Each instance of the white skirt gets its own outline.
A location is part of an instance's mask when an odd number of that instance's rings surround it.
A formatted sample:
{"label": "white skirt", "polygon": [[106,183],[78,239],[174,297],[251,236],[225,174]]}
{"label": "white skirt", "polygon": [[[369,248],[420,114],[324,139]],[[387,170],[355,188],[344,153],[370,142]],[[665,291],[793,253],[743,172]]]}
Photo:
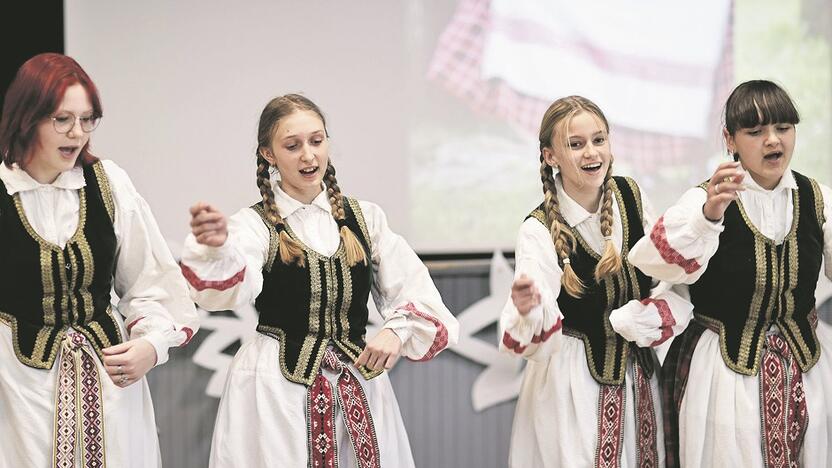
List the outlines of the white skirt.
{"label": "white skirt", "polygon": [[[232,361],[218,411],[211,448],[210,468],[241,467],[252,468],[291,467],[306,467],[308,463],[306,409],[307,387],[287,380],[281,373],[279,365],[279,341],[259,333],[253,339],[243,344]],[[377,436],[381,467],[409,468],[415,467],[407,435],[390,381],[386,373],[367,381],[351,366],[344,366],[355,376],[365,392]],[[339,468],[356,467],[356,462],[339,406],[336,416],[335,427]],[[335,383],[336,375],[325,371],[330,382]]]}
{"label": "white skirt", "polygon": [[[682,400],[679,417],[680,461],[682,467],[763,467],[761,415],[760,410],[759,377],[739,374],[726,367],[721,355],[718,335],[707,328],[702,334],[692,356],[686,389]],[[832,402],[828,397],[832,383],[832,328],[821,320],[818,324],[816,331],[821,350],[819,361],[807,372],[802,375],[809,419],[799,466],[809,468],[832,467]]]}
{"label": "white skirt", "polygon": [[[516,468],[594,467],[599,436],[599,396],[601,386],[594,380],[588,368],[583,340],[564,335],[561,347],[548,361],[540,362],[529,360],[525,369],[525,376],[517,403],[510,445],[509,466]],[[621,448],[620,468],[637,468],[637,443],[634,386],[631,370],[633,363],[630,359],[625,377],[623,442]],[[650,381],[651,394],[655,411],[657,433],[656,438],[659,466],[664,466],[664,453],[662,416],[657,376],[655,372]]]}
{"label": "white skirt", "polygon": [[[28,367],[19,361],[14,352],[11,328],[0,321],[0,468],[51,468],[54,444],[56,392],[60,356],[56,359],[52,368],[47,370]],[[123,389],[115,385],[96,356],[97,367],[101,386],[104,420],[104,444],[107,467],[143,468],[162,467],[152,402],[146,378]],[[79,460],[76,466],[82,466]]]}

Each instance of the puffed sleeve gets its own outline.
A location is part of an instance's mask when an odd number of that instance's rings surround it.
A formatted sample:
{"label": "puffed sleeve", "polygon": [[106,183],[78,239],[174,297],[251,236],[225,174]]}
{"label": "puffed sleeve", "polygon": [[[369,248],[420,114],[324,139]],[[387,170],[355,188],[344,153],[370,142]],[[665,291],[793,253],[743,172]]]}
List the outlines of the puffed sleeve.
{"label": "puffed sleeve", "polygon": [[628,258],[630,262],[652,278],[673,283],[693,284],[703,274],[710,259],[718,248],[720,234],[723,230],[722,219],[718,222],[712,222],[706,219],[702,211],[707,195],[703,189],[696,187],[687,191],[675,205],[671,207],[645,232],[650,234],[641,238],[630,252]]}
{"label": "puffed sleeve", "polygon": [[431,359],[444,349],[457,343],[460,325],[444,304],[425,266],[403,238],[390,230],[385,215],[379,206],[362,200],[359,205],[363,214],[372,245],[372,259],[374,275],[373,297],[377,307],[385,322],[383,327],[390,329],[403,341],[401,354],[412,360],[423,361]]}
{"label": "puffed sleeve", "polygon": [[261,291],[263,282],[262,270],[268,253],[270,239],[268,229],[258,214],[250,208],[244,208],[231,217],[228,222],[228,236],[225,243],[219,247],[212,247],[197,243],[195,238],[191,233],[186,238],[180,263],[183,274],[188,282],[192,299],[205,310],[214,311],[237,309],[246,304],[252,304]]}
{"label": "puffed sleeve", "polygon": [[[693,316],[693,306],[687,298],[686,286],[680,286],[678,291],[668,282],[660,281],[653,287],[649,296],[640,300],[632,300],[623,306],[611,312],[609,319],[613,328],[619,335],[641,347],[653,347],[658,346],[684,331]],[[655,225],[652,206],[646,195],[642,191],[643,225],[646,233],[650,232],[650,227]],[[645,240],[646,236],[638,242]]]}
{"label": "puffed sleeve", "polygon": [[503,309],[500,320],[500,350],[535,360],[544,360],[559,348],[562,335],[562,314],[558,307],[557,300],[561,287],[562,270],[558,263],[553,242],[546,227],[534,218],[529,218],[521,226],[518,236],[515,253],[515,279],[523,275],[531,279],[541,293],[541,303],[524,316],[519,313],[510,296]]}
{"label": "puffed sleeve", "polygon": [[198,328],[198,317],[193,303],[190,299],[185,281],[162,235],[147,203],[138,193],[125,171],[111,161],[102,161],[112,191],[114,204],[114,227],[118,243],[114,280],[115,293],[119,298],[117,309],[124,317],[129,339],[144,338],[154,346],[157,356],[156,366],[167,361],[169,347],[186,345]]}

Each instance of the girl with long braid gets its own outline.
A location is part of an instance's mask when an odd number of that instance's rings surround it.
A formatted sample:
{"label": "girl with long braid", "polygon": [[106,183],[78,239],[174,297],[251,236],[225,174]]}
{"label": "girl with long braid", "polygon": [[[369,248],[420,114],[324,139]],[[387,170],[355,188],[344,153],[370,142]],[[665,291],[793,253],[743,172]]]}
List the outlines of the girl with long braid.
{"label": "girl with long braid", "polygon": [[555,100],[543,117],[539,137],[544,202],[527,217],[521,227],[516,246],[516,272],[510,296],[501,316],[501,349],[528,359],[515,417],[510,450],[510,466],[520,468],[579,466],[610,467],[655,467],[663,465],[662,425],[657,376],[658,365],[650,348],[659,345],[684,328],[691,314],[690,303],[635,269],[626,259],[628,251],[644,233],[644,227],[651,222],[649,202],[632,179],[613,176],[608,123],[601,110],[591,101],[578,95]]}
{"label": "girl with long braid", "polygon": [[[191,208],[192,222],[181,264],[195,300],[206,310],[255,309],[259,316],[258,335],[243,344],[231,364],[214,431],[210,462],[212,467],[269,466],[413,467],[414,462],[393,390],[386,374],[400,354],[418,362],[430,359],[457,340],[458,323],[444,305],[425,267],[404,240],[389,229],[384,213],[377,205],[342,196],[328,152],[329,140],[323,114],[315,104],[303,96],[290,94],[271,100],[261,114],[258,134],[257,181],[263,200],[227,219],[214,206],[199,203]],[[382,331],[365,343],[370,292],[385,322]]]}

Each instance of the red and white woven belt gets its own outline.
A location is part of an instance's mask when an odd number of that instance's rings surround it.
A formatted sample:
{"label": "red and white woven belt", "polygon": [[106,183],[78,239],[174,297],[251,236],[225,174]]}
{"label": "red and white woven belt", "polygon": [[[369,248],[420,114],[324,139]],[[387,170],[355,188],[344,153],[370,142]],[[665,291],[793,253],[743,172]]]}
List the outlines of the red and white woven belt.
{"label": "red and white woven belt", "polygon": [[[625,407],[625,384],[617,385],[607,385],[601,384],[599,395],[598,436],[595,464],[596,468],[617,468],[621,466],[620,461],[622,449]],[[659,466],[657,447],[657,431],[656,414],[653,402],[650,379],[637,362],[633,362],[631,367],[635,384],[635,397],[637,449],[637,468],[655,468]]]}
{"label": "red and white woven belt", "polygon": [[779,333],[766,335],[765,347],[762,357],[762,366],[759,374],[760,384],[760,404],[763,438],[763,455],[766,468],[799,467],[799,457],[808,424],[808,415],[801,371],[784,338]]}
{"label": "red and white woven belt", "polygon": [[[379,448],[374,426],[365,393],[358,380],[346,367],[331,348],[326,350],[321,369],[307,392],[307,425],[310,466],[314,468],[334,468],[338,466],[337,441],[335,433],[335,415],[339,405],[341,408],[350,442],[355,454],[359,468],[380,468]],[[332,385],[323,373],[325,369],[338,374],[336,387],[337,391],[333,392]]]}

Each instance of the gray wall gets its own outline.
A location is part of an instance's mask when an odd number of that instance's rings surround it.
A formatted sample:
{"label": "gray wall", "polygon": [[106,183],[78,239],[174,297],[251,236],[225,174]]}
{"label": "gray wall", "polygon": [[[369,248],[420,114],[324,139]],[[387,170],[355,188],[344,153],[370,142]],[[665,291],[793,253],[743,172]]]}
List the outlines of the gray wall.
{"label": "gray wall", "polygon": [[[511,401],[491,407],[479,413],[474,411],[471,401],[471,387],[484,367],[452,352],[444,352],[433,360],[422,364],[403,360],[391,371],[390,375],[408,432],[417,467],[444,468],[494,468],[506,466],[509,440],[515,404]],[[152,371],[149,378],[154,401],[164,464],[170,468],[201,468],[207,466],[212,431],[219,400],[205,395],[205,387],[212,373],[194,364],[190,357],[209,333],[200,330],[188,347],[172,350],[170,362]],[[446,266],[432,269],[432,275],[448,307],[456,314],[489,294],[489,265],[469,266]],[[476,336],[497,343],[496,326],[491,326]],[[832,314],[832,300],[819,307],[821,318],[829,323]],[[225,351],[232,356],[236,348],[232,347]]]}

